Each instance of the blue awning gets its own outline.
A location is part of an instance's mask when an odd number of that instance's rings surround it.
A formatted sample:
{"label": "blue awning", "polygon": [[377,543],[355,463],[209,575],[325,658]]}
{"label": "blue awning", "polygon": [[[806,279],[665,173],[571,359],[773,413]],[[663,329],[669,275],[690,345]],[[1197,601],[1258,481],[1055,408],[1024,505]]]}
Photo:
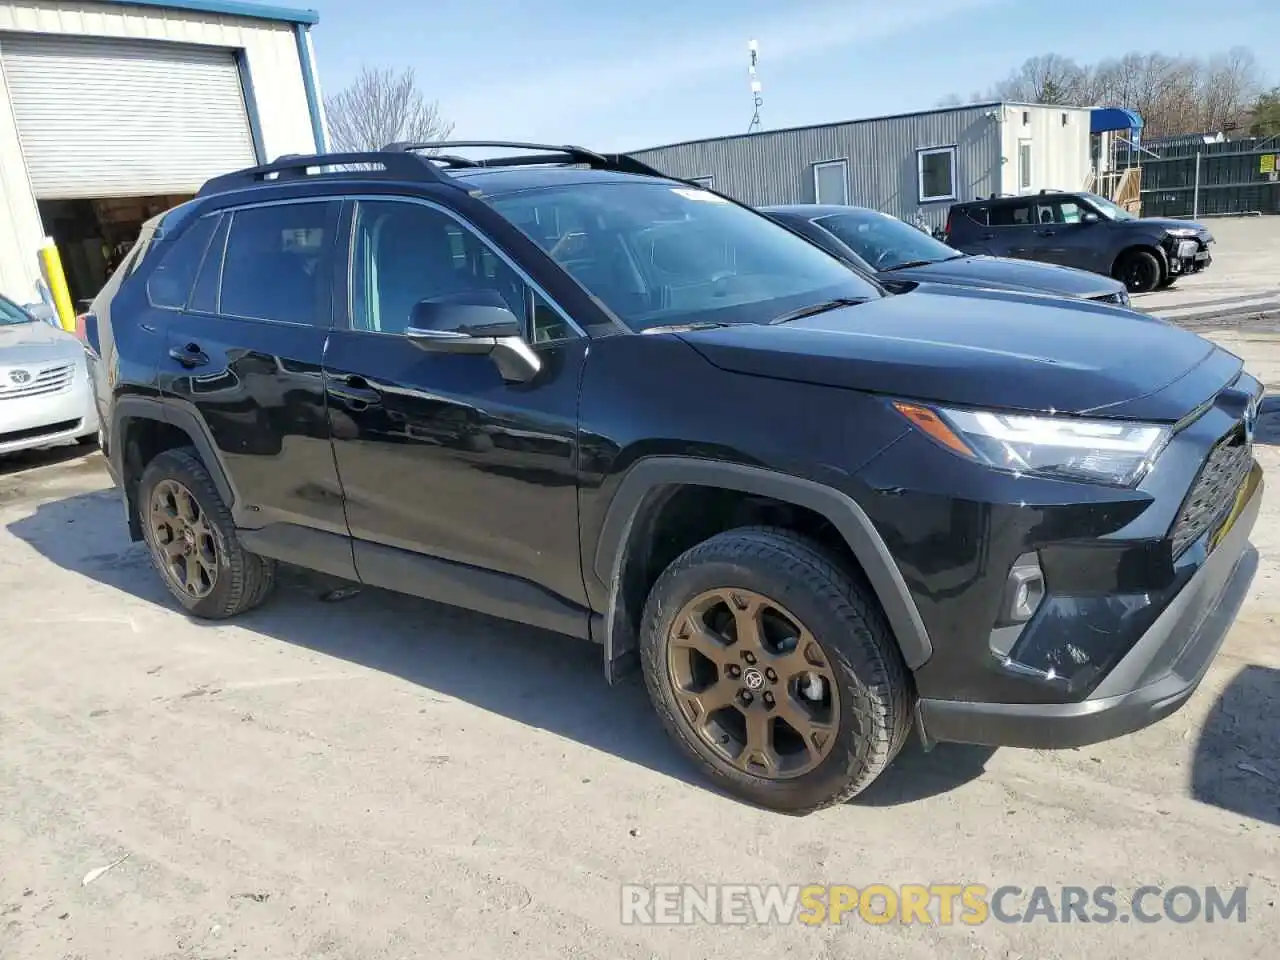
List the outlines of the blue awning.
{"label": "blue awning", "polygon": [[1091,111],[1091,133],[1099,133],[1113,131],[1140,131],[1143,127],[1143,121],[1139,114],[1129,109],[1117,107],[1096,108]]}

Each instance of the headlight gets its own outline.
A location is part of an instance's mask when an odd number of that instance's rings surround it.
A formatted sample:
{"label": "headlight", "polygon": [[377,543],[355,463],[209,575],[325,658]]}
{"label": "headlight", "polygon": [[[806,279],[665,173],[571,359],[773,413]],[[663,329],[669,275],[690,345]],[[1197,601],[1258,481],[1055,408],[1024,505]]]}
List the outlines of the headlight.
{"label": "headlight", "polygon": [[1165,230],[1170,236],[1180,238],[1195,238],[1199,236],[1199,231],[1193,228],[1172,228]]}
{"label": "headlight", "polygon": [[1127,290],[1123,290],[1116,295],[1116,302],[1120,305],[1127,307],[1131,306],[1131,301],[1130,296]]}
{"label": "headlight", "polygon": [[927,406],[904,402],[894,402],[894,407],[923,432],[953,452],[989,466],[1014,473],[1133,486],[1142,478],[1168,441],[1170,429],[1158,425],[1111,420],[1096,420],[1062,416],[1041,416]]}

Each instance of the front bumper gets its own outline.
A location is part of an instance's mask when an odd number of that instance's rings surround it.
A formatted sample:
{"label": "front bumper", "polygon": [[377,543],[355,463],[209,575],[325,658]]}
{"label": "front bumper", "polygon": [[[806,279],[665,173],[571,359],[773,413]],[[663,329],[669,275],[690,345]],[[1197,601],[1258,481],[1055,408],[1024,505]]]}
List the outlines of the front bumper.
{"label": "front bumper", "polygon": [[1050,749],[1086,745],[1130,733],[1172,714],[1190,698],[1214,659],[1247,593],[1258,565],[1257,553],[1248,538],[1258,514],[1264,486],[1260,468],[1253,466],[1236,519],[1222,540],[1161,614],[1085,700],[1067,703],[996,703],[927,699],[919,700],[917,719],[925,745],[940,741]]}
{"label": "front bumper", "polygon": [[1213,238],[1203,237],[1171,240],[1167,246],[1168,263],[1170,274],[1176,276],[1186,275],[1201,272],[1213,263],[1210,247]]}
{"label": "front bumper", "polygon": [[98,428],[97,413],[83,367],[77,365],[65,387],[56,391],[28,396],[0,396],[0,456],[95,434]]}

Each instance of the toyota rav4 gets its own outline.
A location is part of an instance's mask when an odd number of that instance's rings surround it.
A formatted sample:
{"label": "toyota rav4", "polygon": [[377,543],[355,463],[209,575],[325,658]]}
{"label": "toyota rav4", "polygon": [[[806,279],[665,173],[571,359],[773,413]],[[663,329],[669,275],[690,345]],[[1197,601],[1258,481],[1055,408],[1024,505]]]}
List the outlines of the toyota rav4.
{"label": "toyota rav4", "polygon": [[612,683],[638,662],[655,710],[676,742],[728,792],[773,809],[804,813],[856,794],[877,779],[914,729],[926,747],[940,741],[1050,748],[1084,744],[1136,730],[1174,711],[1191,695],[1219,648],[1257,565],[1249,539],[1262,493],[1251,437],[1261,386],[1234,355],[1191,333],[1115,305],[940,285],[891,296],[819,248],[726,196],[663,176],[633,159],[571,147],[465,143],[396,145],[375,153],[295,157],[221,177],[146,226],[131,256],[95,301],[86,324],[105,445],[134,539],[143,541],[170,592],[190,615],[225,619],[265,601],[281,561],[596,641]]}

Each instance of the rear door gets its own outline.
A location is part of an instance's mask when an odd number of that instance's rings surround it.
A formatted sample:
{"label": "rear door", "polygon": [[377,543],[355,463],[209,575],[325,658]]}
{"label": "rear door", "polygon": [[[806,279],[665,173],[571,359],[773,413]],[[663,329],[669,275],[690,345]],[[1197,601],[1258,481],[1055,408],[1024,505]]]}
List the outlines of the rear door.
{"label": "rear door", "polygon": [[992,204],[989,209],[989,227],[985,234],[988,253],[997,256],[1030,259],[1034,259],[1034,248],[1038,239],[1035,234],[1037,216],[1034,203],[1030,200]]}
{"label": "rear door", "polygon": [[161,363],[161,389],[178,416],[199,425],[221,460],[233,489],[237,525],[264,528],[270,538],[296,541],[300,529],[336,535],[335,566],[318,557],[308,563],[346,576],[352,573],[340,487],[331,448],[321,365],[330,325],[334,254],[341,201],[316,197],[211,212],[198,227],[209,238],[202,264],[188,293],[185,279],[158,269],[149,280],[150,296],[174,309],[167,335],[167,351]]}

